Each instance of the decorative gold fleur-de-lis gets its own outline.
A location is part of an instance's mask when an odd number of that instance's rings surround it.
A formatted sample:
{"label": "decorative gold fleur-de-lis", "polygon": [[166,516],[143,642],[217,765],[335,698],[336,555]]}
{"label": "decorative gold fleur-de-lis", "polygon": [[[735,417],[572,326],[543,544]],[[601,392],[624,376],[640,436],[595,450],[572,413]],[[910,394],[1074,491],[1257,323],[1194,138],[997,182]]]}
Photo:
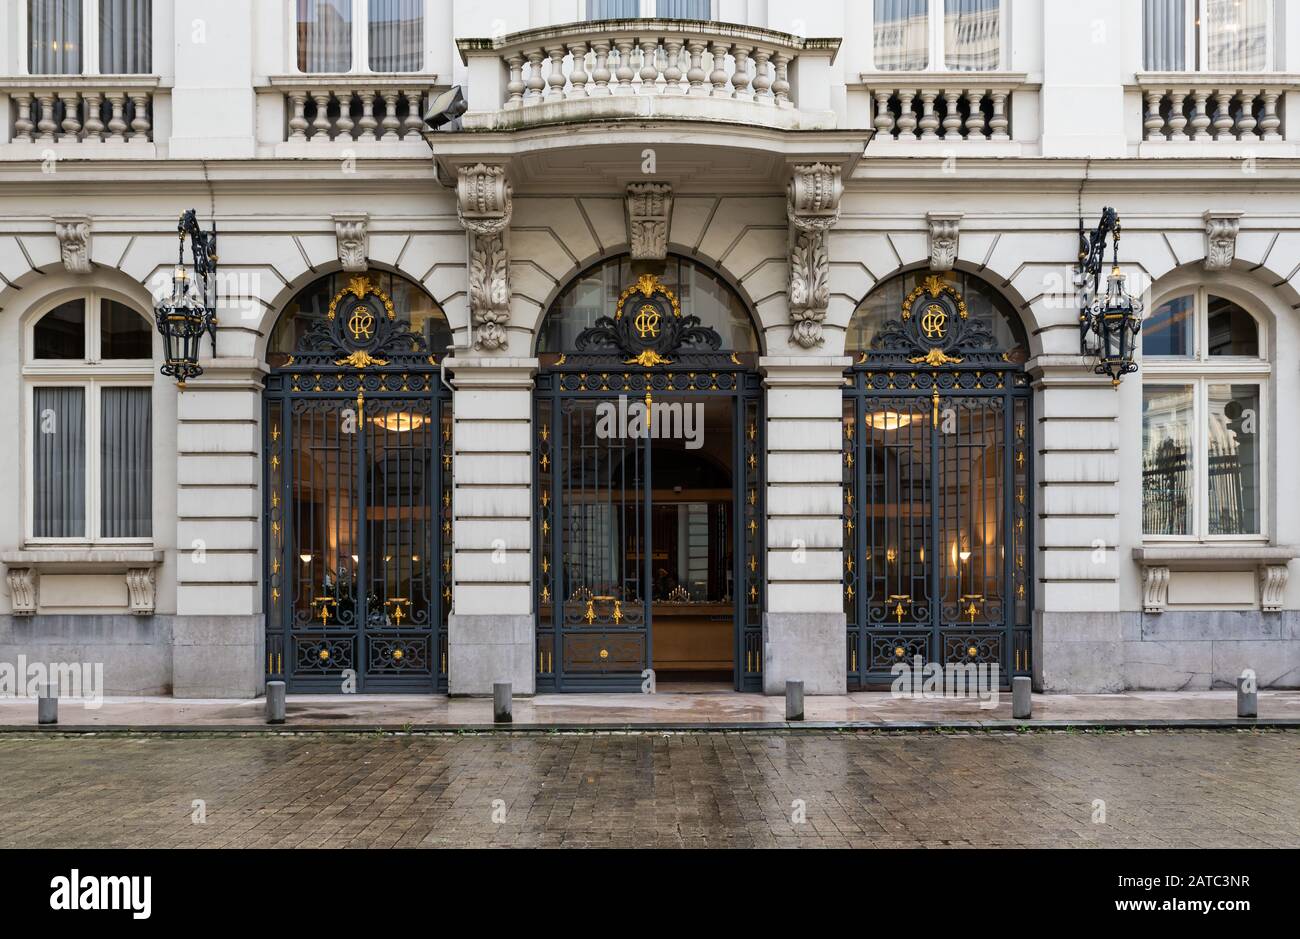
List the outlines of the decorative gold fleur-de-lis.
{"label": "decorative gold fleur-de-lis", "polygon": [[750,454],[747,461],[749,468],[751,471],[755,469],[757,464],[756,456],[754,454]]}
{"label": "decorative gold fleur-de-lis", "polygon": [[544,508],[548,507],[550,499],[549,494],[546,490],[543,490],[541,498],[541,503]]}
{"label": "decorative gold fleur-de-lis", "polygon": [[621,608],[621,604],[619,600],[615,600],[613,611],[613,619],[616,624],[621,623],[623,616]]}
{"label": "decorative gold fleur-de-lis", "polygon": [[550,528],[549,523],[545,520],[543,520],[542,525],[542,533],[545,537],[549,532]]}
{"label": "decorative gold fleur-de-lis", "polygon": [[757,600],[758,596],[757,588],[755,586],[751,586],[749,590],[749,600],[752,602]]}
{"label": "decorative gold fleur-de-lis", "polygon": [[542,559],[542,571],[545,575],[545,573],[549,573],[550,567],[548,558],[544,557]]}
{"label": "decorative gold fleur-de-lis", "polygon": [[540,436],[543,442],[547,442],[549,439],[549,432],[548,425],[543,424],[542,428],[540,432]]}
{"label": "decorative gold fleur-de-lis", "polygon": [[278,442],[280,436],[280,432],[277,425],[273,425],[272,436],[273,442]]}
{"label": "decorative gold fleur-de-lis", "polygon": [[544,585],[543,590],[541,594],[541,599],[543,603],[550,603],[550,595],[549,588]]}
{"label": "decorative gold fleur-de-lis", "polygon": [[589,625],[593,623],[596,616],[594,609],[594,602],[592,599],[588,599],[584,618]]}
{"label": "decorative gold fleur-de-lis", "polygon": [[748,529],[751,536],[755,534],[757,528],[756,521],[751,519],[748,525]]}
{"label": "decorative gold fleur-de-lis", "polygon": [[277,455],[273,455],[271,465],[273,469],[278,469],[280,462]]}
{"label": "decorative gold fleur-de-lis", "polygon": [[1025,456],[1023,451],[1017,451],[1016,458],[1016,464],[1018,468],[1023,468],[1025,461]]}
{"label": "decorative gold fleur-de-lis", "polygon": [[747,434],[750,440],[754,440],[756,437],[756,425],[752,422],[748,425]]}
{"label": "decorative gold fleur-de-lis", "polygon": [[757,489],[750,489],[748,495],[748,501],[751,506],[756,505],[757,497]]}
{"label": "decorative gold fleur-de-lis", "polygon": [[550,464],[549,457],[545,454],[543,454],[540,465],[543,471],[547,470]]}

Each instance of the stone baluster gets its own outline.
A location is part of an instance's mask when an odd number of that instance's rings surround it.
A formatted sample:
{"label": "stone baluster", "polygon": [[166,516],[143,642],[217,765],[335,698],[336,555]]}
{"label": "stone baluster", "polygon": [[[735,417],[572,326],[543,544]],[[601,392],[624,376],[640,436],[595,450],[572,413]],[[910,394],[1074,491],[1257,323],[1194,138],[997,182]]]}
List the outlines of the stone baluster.
{"label": "stone baluster", "polygon": [[982,89],[967,89],[965,93],[969,104],[969,112],[965,123],[966,139],[988,139],[989,133],[986,118],[982,105],[986,91]]}
{"label": "stone baluster", "polygon": [[632,53],[635,43],[629,39],[621,38],[614,41],[618,52],[618,64],[616,70],[616,76],[619,81],[614,93],[620,96],[630,95],[634,93],[632,82],[635,73],[632,66]]}
{"label": "stone baluster", "polygon": [[321,144],[329,142],[329,132],[330,124],[328,114],[329,92],[317,92],[312,95],[316,108],[316,114],[312,123],[313,131],[311,138],[313,143]]}
{"label": "stone baluster", "polygon": [[383,131],[380,137],[382,143],[396,143],[399,139],[398,130],[400,122],[397,116],[397,93],[392,91],[385,91],[383,95],[385,106],[385,113],[382,123]]}
{"label": "stone baluster", "polygon": [[637,40],[641,62],[641,68],[639,73],[641,94],[654,94],[658,92],[657,82],[660,72],[658,65],[658,44],[656,38],[641,38]]}
{"label": "stone baluster", "polygon": [[929,140],[938,139],[937,129],[939,125],[939,120],[934,106],[938,91],[930,89],[921,89],[921,94],[923,110],[919,123],[921,140]]}
{"label": "stone baluster", "polygon": [[1148,90],[1145,95],[1146,101],[1146,111],[1144,117],[1145,140],[1166,140],[1163,130],[1166,123],[1160,113],[1160,108],[1163,95],[1163,90]]}
{"label": "stone baluster", "polygon": [[51,92],[43,92],[36,95],[40,105],[40,115],[37,126],[39,131],[39,141],[52,144],[55,140],[55,134],[59,127],[54,119],[55,113],[55,95]]}
{"label": "stone baluster", "polygon": [[963,123],[959,110],[959,101],[965,92],[955,89],[944,90],[945,108],[946,112],[942,123],[944,139],[952,141],[960,140]]}
{"label": "stone baluster", "polygon": [[18,141],[32,142],[35,125],[32,119],[32,96],[27,93],[17,93],[15,97],[17,104],[17,114],[15,122],[15,134]]}
{"label": "stone baluster", "polygon": [[1214,93],[1215,103],[1215,113],[1213,123],[1213,127],[1215,131],[1215,140],[1224,141],[1236,139],[1233,133],[1234,119],[1231,113],[1232,104],[1235,97],[1234,92],[1215,89]]}
{"label": "stone baluster", "polygon": [[584,98],[588,96],[587,85],[590,78],[586,69],[587,45],[584,41],[578,41],[569,46],[572,57],[572,67],[569,78],[570,86],[567,96],[573,98]]}
{"label": "stone baluster", "polygon": [[1250,89],[1240,89],[1240,105],[1241,105],[1235,128],[1241,140],[1257,140],[1256,132],[1257,120],[1254,113],[1255,99],[1255,92]]}
{"label": "stone baluster", "polygon": [[877,135],[881,137],[895,136],[896,121],[888,104],[893,93],[889,90],[878,89],[874,92],[875,106],[875,113],[873,122]]}
{"label": "stone baluster", "polygon": [[914,139],[917,125],[917,118],[913,108],[915,93],[909,90],[901,89],[898,93],[900,105],[900,114],[898,120],[898,138],[908,140]]}
{"label": "stone baluster", "polygon": [[1006,109],[1009,92],[1005,89],[992,89],[990,93],[992,100],[992,113],[989,120],[990,134],[990,139],[996,141],[1003,141],[1010,140],[1009,129],[1009,120]]}
{"label": "stone baluster", "polygon": [[1168,140],[1182,142],[1189,139],[1184,129],[1189,121],[1184,110],[1187,94],[1186,90],[1172,89],[1169,94],[1171,104],[1168,125]]}
{"label": "stone baluster", "polygon": [[732,83],[735,89],[734,96],[737,100],[753,100],[752,79],[750,72],[750,60],[749,55],[752,47],[738,45],[734,47],[735,70],[732,76]]}
{"label": "stone baluster", "polygon": [[83,132],[83,140],[101,141],[104,128],[101,112],[101,108],[103,97],[100,92],[89,92],[84,96],[85,110],[85,116]]}
{"label": "stone baluster", "polygon": [[423,92],[419,90],[408,90],[403,93],[407,99],[408,112],[403,125],[404,130],[403,139],[415,139],[420,137],[424,126],[423,117],[424,109]]}
{"label": "stone baluster", "polygon": [[339,115],[335,123],[335,140],[350,140],[353,136],[353,131],[355,124],[350,114],[352,101],[355,93],[350,88],[336,93],[339,106]]}
{"label": "stone baluster", "polygon": [[109,141],[124,142],[127,126],[124,115],[126,97],[124,93],[118,92],[109,92],[107,97],[111,105],[111,113],[108,127],[110,132]]}
{"label": "stone baluster", "polygon": [[64,117],[61,123],[63,134],[61,139],[76,142],[79,138],[81,130],[81,122],[79,116],[79,105],[80,95],[74,91],[63,91],[58,94],[59,100],[63,101],[64,111]]}
{"label": "stone baluster", "polygon": [[1208,92],[1193,89],[1192,94],[1195,103],[1191,123],[1193,130],[1193,139],[1197,141],[1207,141],[1211,139],[1210,135],[1207,130],[1211,123],[1211,119],[1207,111]]}
{"label": "stone baluster", "polygon": [[1259,125],[1259,136],[1266,141],[1282,140],[1282,136],[1278,131],[1281,122],[1277,111],[1277,107],[1280,96],[1278,92],[1263,88],[1261,92],[1263,99],[1263,110]]}
{"label": "stone baluster", "polygon": [[133,117],[131,122],[132,134],[131,141],[139,143],[149,142],[151,135],[152,127],[149,115],[150,94],[142,91],[132,94],[131,98],[133,105]]}
{"label": "stone baluster", "polygon": [[510,110],[521,108],[523,104],[523,93],[525,89],[522,73],[524,59],[522,55],[516,53],[509,56],[507,60],[509,69],[509,80],[507,86],[507,98],[503,109]]}
{"label": "stone baluster", "polygon": [[666,55],[666,61],[664,73],[665,82],[664,93],[672,95],[679,95],[685,92],[682,83],[684,73],[681,67],[681,61],[683,44],[678,38],[665,38],[664,44]]}
{"label": "stone baluster", "polygon": [[529,77],[527,83],[527,90],[524,100],[525,105],[541,103],[546,87],[546,82],[542,72],[542,63],[545,57],[545,50],[532,50],[528,53],[529,67]]}
{"label": "stone baluster", "polygon": [[772,87],[777,105],[781,107],[794,107],[790,94],[791,88],[788,77],[788,70],[790,59],[784,52],[778,52],[774,57],[776,77]]}
{"label": "stone baluster", "polygon": [[564,45],[556,45],[548,48],[544,51],[550,56],[550,72],[544,97],[545,103],[564,99],[566,80],[563,71],[563,62],[566,52]]}
{"label": "stone baluster", "polygon": [[711,51],[713,59],[713,68],[709,76],[712,89],[711,96],[716,97],[730,97],[731,93],[727,87],[728,83],[728,75],[726,69],[726,57],[730,48],[726,42],[714,41],[711,45]]}
{"label": "stone baluster", "polygon": [[774,103],[774,97],[771,89],[773,81],[770,72],[770,62],[771,54],[769,50],[757,47],[754,52],[755,69],[753,86],[755,99],[759,104],[770,105]]}
{"label": "stone baluster", "polygon": [[362,91],[360,95],[362,104],[361,113],[357,125],[360,130],[357,140],[367,142],[374,142],[377,138],[375,133],[378,123],[374,115],[375,93],[370,91]]}
{"label": "stone baluster", "polygon": [[289,96],[291,103],[292,114],[288,123],[290,130],[290,140],[297,141],[303,141],[307,139],[306,130],[309,125],[305,117],[305,111],[306,93],[299,91],[292,91]]}
{"label": "stone baluster", "polygon": [[707,48],[707,44],[701,39],[689,39],[686,44],[689,52],[690,64],[687,72],[688,90],[688,95],[702,96],[709,94],[709,89],[705,84],[707,74],[703,67],[703,55]]}
{"label": "stone baluster", "polygon": [[594,67],[590,75],[595,85],[590,89],[591,96],[607,96],[611,94],[609,83],[612,73],[608,62],[611,45],[609,41],[601,39],[594,41],[591,45],[594,55]]}

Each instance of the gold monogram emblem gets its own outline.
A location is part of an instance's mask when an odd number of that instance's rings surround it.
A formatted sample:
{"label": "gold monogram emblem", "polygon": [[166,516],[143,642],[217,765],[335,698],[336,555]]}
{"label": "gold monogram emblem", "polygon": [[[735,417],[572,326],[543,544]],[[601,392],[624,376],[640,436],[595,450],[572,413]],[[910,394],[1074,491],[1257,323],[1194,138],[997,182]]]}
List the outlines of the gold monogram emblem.
{"label": "gold monogram emblem", "polygon": [[374,326],[374,317],[366,306],[359,304],[355,309],[348,323],[348,327],[355,339],[359,340],[372,338]]}
{"label": "gold monogram emblem", "polygon": [[921,327],[927,339],[943,339],[946,331],[947,314],[940,304],[935,303],[928,306],[920,320]]}
{"label": "gold monogram emblem", "polygon": [[646,303],[640,309],[634,321],[634,325],[642,339],[658,337],[659,327],[661,315],[655,306]]}

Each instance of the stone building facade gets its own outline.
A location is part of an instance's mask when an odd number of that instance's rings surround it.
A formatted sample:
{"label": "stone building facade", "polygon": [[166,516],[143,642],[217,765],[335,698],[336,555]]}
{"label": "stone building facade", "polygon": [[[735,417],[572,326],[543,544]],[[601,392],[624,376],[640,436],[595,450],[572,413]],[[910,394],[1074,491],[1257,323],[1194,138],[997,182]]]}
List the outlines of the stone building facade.
{"label": "stone building facade", "polygon": [[[32,0],[0,12],[0,18],[0,372],[16,405],[0,414],[11,457],[0,464],[0,661],[102,662],[109,693],[246,698],[281,676],[295,689],[483,693],[505,679],[518,691],[640,690],[645,669],[777,694],[789,678],[820,694],[880,684],[896,660],[978,661],[1032,677],[1044,692],[1226,687],[1247,667],[1268,687],[1300,684],[1300,506],[1296,486],[1300,327],[1300,4],[1294,0],[1050,3],[1039,0],[608,0],[331,0],[327,2]],[[1120,264],[1147,311],[1135,372],[1115,385],[1081,352],[1075,271],[1081,235],[1111,205],[1121,214]],[[152,311],[176,264],[176,216],[190,207],[219,234],[219,329],[185,388],[165,377]],[[699,412],[705,443],[594,434],[601,403],[653,401]],[[457,123],[433,128],[422,119],[459,85],[469,106]]]}

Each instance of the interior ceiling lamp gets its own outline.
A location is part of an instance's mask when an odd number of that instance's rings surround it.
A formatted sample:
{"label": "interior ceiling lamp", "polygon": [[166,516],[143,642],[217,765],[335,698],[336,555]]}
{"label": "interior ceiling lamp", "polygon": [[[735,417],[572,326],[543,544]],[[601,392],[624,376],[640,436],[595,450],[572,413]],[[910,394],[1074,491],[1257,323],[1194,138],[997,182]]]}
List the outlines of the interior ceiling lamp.
{"label": "interior ceiling lamp", "polygon": [[[179,387],[184,389],[187,379],[201,375],[203,370],[198,364],[201,339],[206,332],[211,338],[213,355],[216,355],[216,236],[215,221],[212,231],[204,232],[199,228],[195,211],[191,208],[182,215],[178,224],[178,262],[173,270],[171,295],[159,301],[155,308],[156,326],[165,343],[165,361],[160,370],[162,374],[176,378]],[[192,266],[185,265],[185,249],[187,237],[191,246]]]}
{"label": "interior ceiling lamp", "polygon": [[[1085,233],[1082,217],[1079,221],[1080,254],[1075,280],[1080,302],[1080,347],[1082,355],[1096,357],[1095,373],[1110,376],[1113,385],[1118,386],[1123,375],[1136,372],[1138,367],[1134,360],[1136,338],[1141,326],[1142,302],[1128,293],[1118,259],[1121,225],[1115,209],[1106,206],[1096,229]],[[1100,293],[1100,281],[1108,235],[1112,238],[1113,250],[1111,268],[1104,295]]]}

